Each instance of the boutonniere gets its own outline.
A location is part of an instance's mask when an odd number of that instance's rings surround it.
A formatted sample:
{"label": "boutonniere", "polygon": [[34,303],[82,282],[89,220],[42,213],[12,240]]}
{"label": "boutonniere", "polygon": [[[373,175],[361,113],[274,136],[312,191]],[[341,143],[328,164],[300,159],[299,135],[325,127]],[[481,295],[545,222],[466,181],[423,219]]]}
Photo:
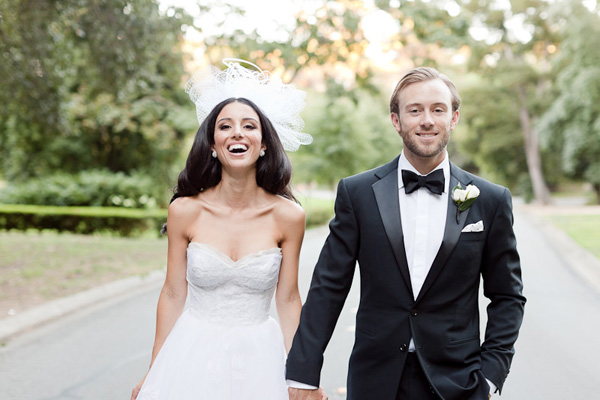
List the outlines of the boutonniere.
{"label": "boutonniere", "polygon": [[464,190],[462,187],[460,183],[452,189],[452,198],[458,209],[456,216],[457,223],[459,223],[459,218],[461,212],[466,210],[475,202],[479,195],[480,191],[478,187],[474,185],[468,185]]}

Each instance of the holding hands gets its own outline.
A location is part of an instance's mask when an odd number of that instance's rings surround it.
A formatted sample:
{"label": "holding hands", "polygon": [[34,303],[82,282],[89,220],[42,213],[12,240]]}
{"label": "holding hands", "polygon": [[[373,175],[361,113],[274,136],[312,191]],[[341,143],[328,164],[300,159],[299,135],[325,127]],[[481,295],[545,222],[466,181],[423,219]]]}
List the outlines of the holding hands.
{"label": "holding hands", "polygon": [[131,400],[136,400],[138,396],[142,386],[146,378],[146,376],[144,376],[140,382],[136,385],[132,391]]}
{"label": "holding hands", "polygon": [[136,400],[138,396],[141,389],[141,381],[132,391],[131,400]]}
{"label": "holding hands", "polygon": [[322,388],[314,389],[300,389],[289,387],[288,392],[291,400],[328,400],[328,397],[326,393]]}

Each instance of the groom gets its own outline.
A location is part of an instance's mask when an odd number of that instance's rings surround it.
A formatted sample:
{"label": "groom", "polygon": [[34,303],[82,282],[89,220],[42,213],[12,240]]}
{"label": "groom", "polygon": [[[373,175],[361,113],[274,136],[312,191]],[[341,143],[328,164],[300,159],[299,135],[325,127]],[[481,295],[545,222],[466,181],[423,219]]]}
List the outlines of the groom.
{"label": "groom", "polygon": [[[446,149],[451,133],[458,123],[460,99],[453,82],[433,68],[415,68],[407,73],[397,85],[390,103],[391,121],[404,143],[402,155],[386,165],[340,181],[330,232],[315,269],[310,289],[287,362],[287,376],[291,400],[320,398],[319,384],[324,352],[351,285],[356,262],[360,269],[360,304],[356,318],[355,342],[349,362],[347,400],[412,400],[419,399],[482,400],[501,390],[508,373],[524,311],[520,263],[513,228],[511,197],[507,189],[465,172],[449,161]],[[478,296],[481,277],[484,291],[489,300],[484,342],[480,343]]]}

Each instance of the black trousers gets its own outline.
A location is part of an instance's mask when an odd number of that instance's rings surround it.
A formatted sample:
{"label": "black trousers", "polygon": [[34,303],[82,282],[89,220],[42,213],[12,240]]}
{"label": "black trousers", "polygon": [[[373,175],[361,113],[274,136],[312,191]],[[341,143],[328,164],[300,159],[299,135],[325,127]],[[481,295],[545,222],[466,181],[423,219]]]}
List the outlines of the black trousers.
{"label": "black trousers", "polygon": [[400,384],[396,400],[440,400],[440,397],[436,395],[433,389],[428,381],[424,372],[418,360],[416,353],[409,352],[407,358],[401,378]]}

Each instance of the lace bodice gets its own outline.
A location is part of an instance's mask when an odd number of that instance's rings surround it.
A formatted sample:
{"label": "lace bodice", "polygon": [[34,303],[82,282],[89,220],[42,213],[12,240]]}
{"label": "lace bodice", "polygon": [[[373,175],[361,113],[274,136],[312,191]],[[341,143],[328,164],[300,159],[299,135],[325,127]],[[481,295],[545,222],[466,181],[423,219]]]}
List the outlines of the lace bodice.
{"label": "lace bodice", "polygon": [[212,322],[227,325],[251,325],[263,322],[268,318],[271,301],[277,284],[282,256],[279,248],[274,248],[250,254],[234,262],[226,255],[209,245],[192,241],[188,246],[187,253],[187,274],[190,310],[193,315]]}

